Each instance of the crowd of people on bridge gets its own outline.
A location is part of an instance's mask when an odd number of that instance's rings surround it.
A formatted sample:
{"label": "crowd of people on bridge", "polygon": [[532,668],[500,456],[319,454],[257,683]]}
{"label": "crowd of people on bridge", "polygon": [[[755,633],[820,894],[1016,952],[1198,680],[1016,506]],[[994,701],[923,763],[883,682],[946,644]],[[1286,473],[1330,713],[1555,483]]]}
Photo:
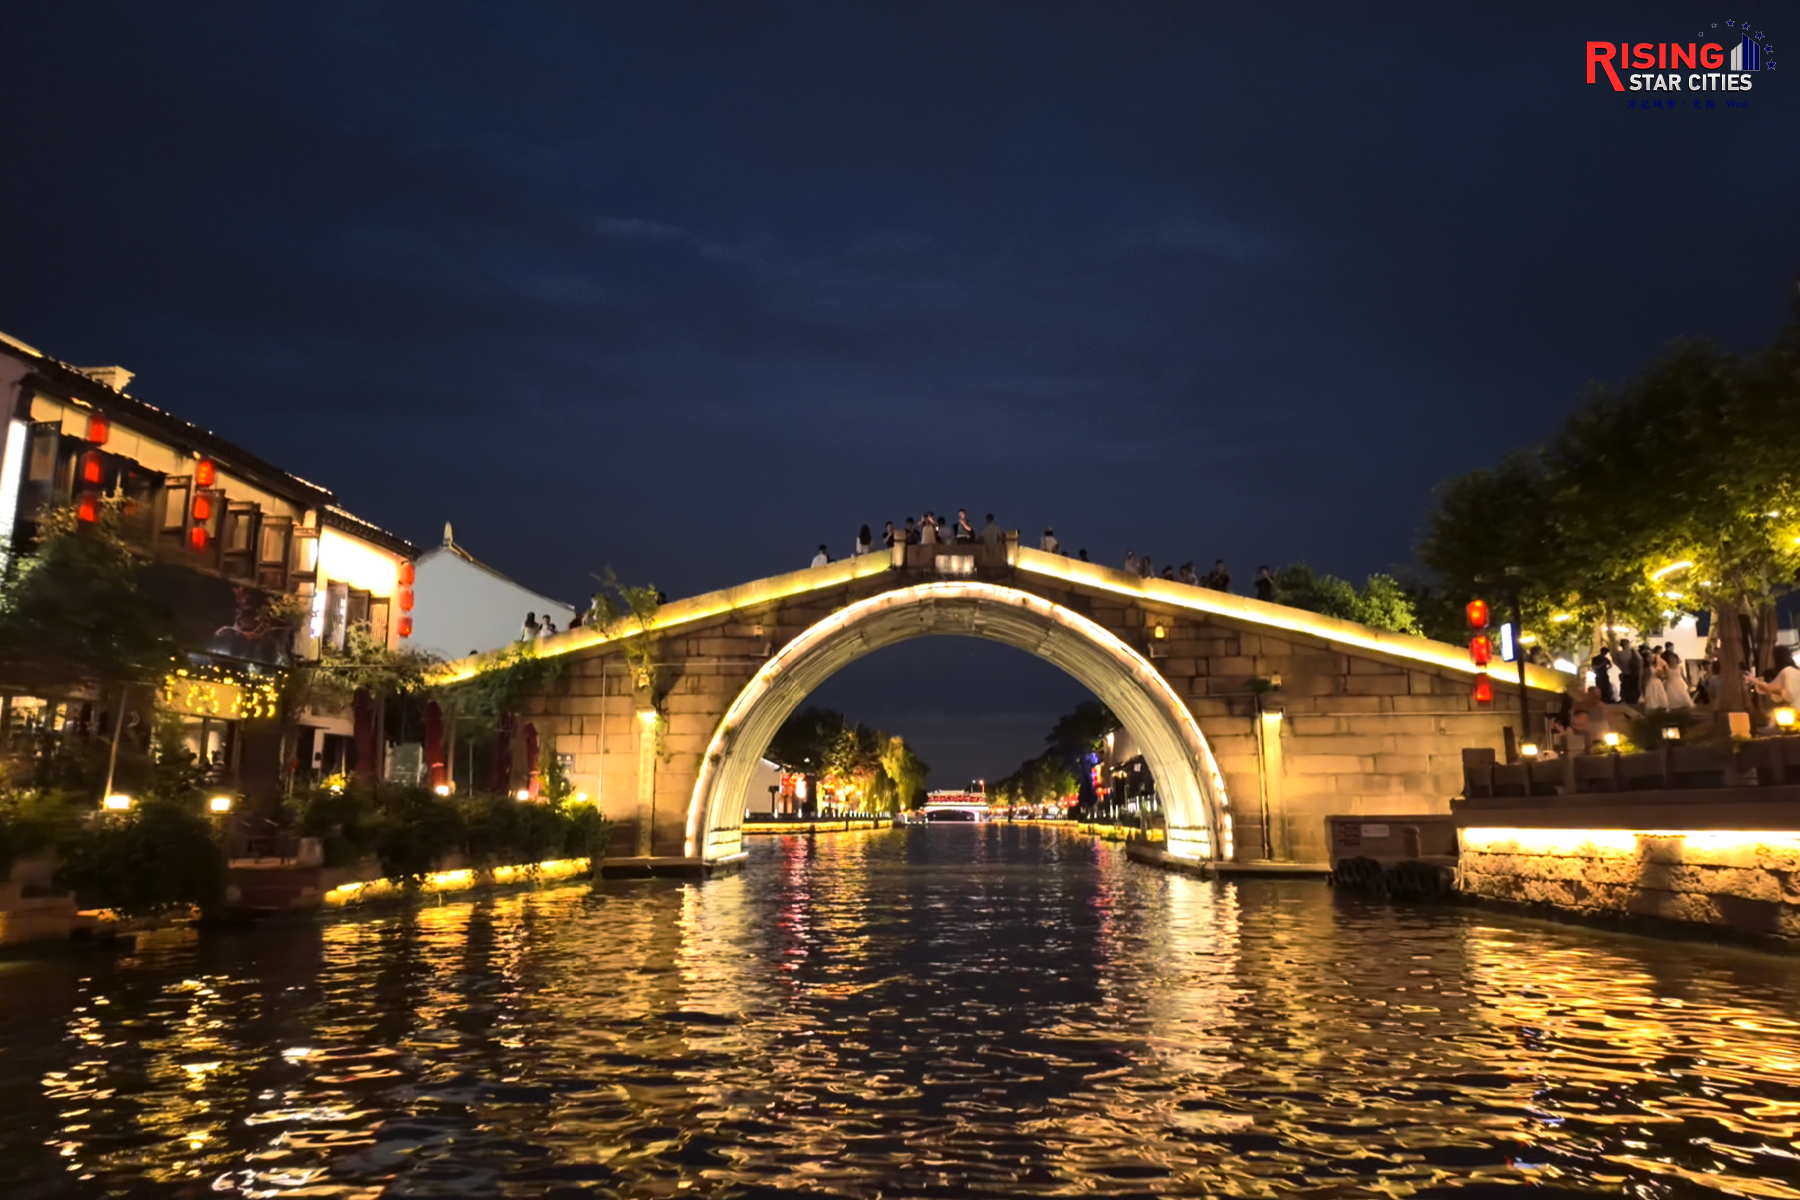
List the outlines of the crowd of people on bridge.
{"label": "crowd of people on bridge", "polygon": [[[1002,545],[1006,535],[989,512],[979,530],[972,523],[966,509],[959,509],[954,521],[928,510],[920,517],[905,517],[901,522],[887,521],[880,537],[881,547],[890,550],[897,545],[979,544],[991,547]],[[1220,558],[1205,576],[1198,574],[1191,560],[1178,568],[1171,564],[1163,566],[1160,577],[1166,580],[1230,593],[1232,578],[1224,559]],[[1152,559],[1127,548],[1122,569],[1128,574],[1144,578],[1157,577]],[[1274,603],[1277,584],[1273,570],[1266,565],[1260,567],[1252,585],[1257,599]],[[874,553],[876,537],[867,523],[859,528],[851,553],[852,557]],[[1037,548],[1047,553],[1066,555],[1053,527],[1045,527]],[[835,562],[828,544],[821,543],[810,563],[815,568]],[[1082,547],[1075,555],[1080,562],[1090,562],[1088,551]]]}

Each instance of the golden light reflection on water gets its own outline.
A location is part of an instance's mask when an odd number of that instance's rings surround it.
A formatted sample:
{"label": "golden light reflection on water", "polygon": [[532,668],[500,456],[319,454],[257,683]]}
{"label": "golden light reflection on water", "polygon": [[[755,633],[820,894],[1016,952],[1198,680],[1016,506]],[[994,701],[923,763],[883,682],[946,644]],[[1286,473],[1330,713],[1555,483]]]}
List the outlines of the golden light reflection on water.
{"label": "golden light reflection on water", "polygon": [[556,888],[211,939],[158,939],[134,956],[17,963],[0,972],[0,1075],[12,1108],[0,1131],[0,1195],[480,1196],[570,1194],[725,1195],[756,1187],[840,1194],[1416,1194],[1492,1183],[1612,1193],[1793,1196],[1800,1173],[1800,963],[1504,921],[1463,910],[1397,909],[1343,900],[1308,882],[1217,884],[1139,870],[1112,848],[1062,831],[990,825],[762,841],[746,873],[704,885],[646,882]]}

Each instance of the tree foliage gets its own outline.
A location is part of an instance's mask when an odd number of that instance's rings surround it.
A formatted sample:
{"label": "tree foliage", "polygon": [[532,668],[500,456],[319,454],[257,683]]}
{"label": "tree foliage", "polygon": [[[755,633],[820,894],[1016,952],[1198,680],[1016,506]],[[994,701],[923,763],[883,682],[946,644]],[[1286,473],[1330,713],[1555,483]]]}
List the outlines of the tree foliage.
{"label": "tree foliage", "polygon": [[622,636],[621,647],[636,687],[641,690],[653,688],[657,663],[655,642],[648,635],[652,632],[661,604],[660,594],[652,584],[637,587],[621,584],[611,566],[593,576],[600,585],[593,597],[588,619],[608,636]]}
{"label": "tree foliage", "polygon": [[993,798],[1009,804],[1047,804],[1079,793],[1094,755],[1104,746],[1106,735],[1120,728],[1120,724],[1110,710],[1098,701],[1086,701],[1059,719],[1045,739],[1048,748],[1041,754],[1025,761],[1013,772],[989,784],[988,791]]}
{"label": "tree foliage", "polygon": [[125,813],[107,813],[60,846],[56,886],[74,892],[84,906],[108,908],[128,917],[156,916],[193,907],[212,909],[224,901],[227,867],[217,824],[200,811],[197,795],[180,800],[146,799]]}
{"label": "tree foliage", "polygon": [[543,657],[534,642],[519,642],[508,646],[486,662],[482,669],[468,679],[436,688],[439,701],[448,710],[484,721],[495,721],[503,713],[516,712],[527,695],[541,691],[556,681],[566,667],[565,656]]}
{"label": "tree foliage", "polygon": [[1276,574],[1277,595],[1283,604],[1385,630],[1422,636],[1424,632],[1415,613],[1411,597],[1398,580],[1387,574],[1373,574],[1367,577],[1362,589],[1347,581],[1331,575],[1315,573],[1305,562],[1296,562],[1280,569]]}
{"label": "tree foliage", "polygon": [[140,585],[144,562],[125,540],[119,505],[103,502],[91,522],[79,521],[73,505],[50,506],[39,512],[37,541],[30,553],[16,557],[0,587],[0,687],[29,693],[59,695],[87,686],[159,682],[176,657],[174,615],[146,595]]}
{"label": "tree foliage", "polygon": [[826,787],[838,790],[855,789],[860,804],[872,811],[896,811],[917,802],[929,776],[929,766],[900,737],[862,724],[849,722],[840,712],[811,705],[788,718],[773,737],[765,754],[788,770],[816,776]]}
{"label": "tree foliage", "polygon": [[1746,649],[1766,668],[1773,650],[1773,601],[1792,588],[1800,561],[1800,314],[1766,350],[1738,357],[1705,342],[1677,342],[1623,387],[1592,386],[1583,405],[1547,443],[1441,485],[1419,555],[1450,595],[1488,594],[1511,567],[1520,583],[1524,625],[1548,643],[1579,652],[1616,624],[1655,632],[1681,611],[1712,611],[1721,632],[1720,652],[1727,684],[1735,687]]}

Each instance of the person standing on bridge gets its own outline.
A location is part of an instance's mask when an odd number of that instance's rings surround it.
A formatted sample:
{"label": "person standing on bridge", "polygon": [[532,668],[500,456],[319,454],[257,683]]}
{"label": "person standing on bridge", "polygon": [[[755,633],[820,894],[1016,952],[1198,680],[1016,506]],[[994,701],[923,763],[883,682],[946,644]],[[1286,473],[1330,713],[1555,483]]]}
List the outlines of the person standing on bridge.
{"label": "person standing on bridge", "polygon": [[979,535],[981,543],[986,549],[992,550],[1002,546],[1004,539],[1004,533],[996,523],[994,514],[990,512],[986,516],[984,524]]}
{"label": "person standing on bridge", "polygon": [[528,612],[525,618],[517,640],[521,642],[535,641],[539,634],[539,626],[535,612]]}
{"label": "person standing on bridge", "polygon": [[924,545],[936,545],[939,541],[939,527],[933,512],[927,511],[922,519],[920,526],[920,543]]}
{"label": "person standing on bridge", "polygon": [[1229,592],[1231,588],[1231,576],[1224,559],[1220,559],[1215,561],[1215,566],[1209,576],[1207,586],[1223,592]]}
{"label": "person standing on bridge", "polygon": [[1060,545],[1052,527],[1046,527],[1040,542],[1040,550],[1047,553],[1060,554]]}
{"label": "person standing on bridge", "polygon": [[1135,576],[1140,573],[1138,557],[1133,549],[1128,548],[1125,555],[1123,569],[1126,574]]}
{"label": "person standing on bridge", "polygon": [[1256,598],[1265,602],[1275,602],[1276,583],[1271,569],[1268,565],[1264,565],[1259,568],[1254,584]]}
{"label": "person standing on bridge", "polygon": [[959,543],[973,543],[976,539],[976,532],[971,523],[966,509],[959,509],[957,522],[954,532],[954,540]]}
{"label": "person standing on bridge", "polygon": [[810,565],[815,568],[828,565],[831,561],[826,544],[821,544]]}
{"label": "person standing on bridge", "polygon": [[872,549],[872,537],[869,525],[863,524],[860,528],[854,551],[854,556],[861,556],[869,554]]}
{"label": "person standing on bridge", "polygon": [[896,528],[893,522],[890,520],[885,523],[884,538],[884,547],[890,551],[897,542],[904,545],[903,536]]}
{"label": "person standing on bridge", "polygon": [[908,546],[918,544],[919,537],[914,518],[909,516],[905,520],[903,535],[903,544]]}

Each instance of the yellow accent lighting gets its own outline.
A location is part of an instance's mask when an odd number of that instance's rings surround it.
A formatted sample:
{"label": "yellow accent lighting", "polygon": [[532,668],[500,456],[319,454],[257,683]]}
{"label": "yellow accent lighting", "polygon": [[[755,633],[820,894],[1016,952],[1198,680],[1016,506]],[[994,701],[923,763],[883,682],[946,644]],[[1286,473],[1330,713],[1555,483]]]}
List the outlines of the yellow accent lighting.
{"label": "yellow accent lighting", "polygon": [[1615,748],[1619,746],[1621,742],[1621,738],[1618,733],[1608,731],[1603,736],[1603,743],[1609,747]]}
{"label": "yellow accent lighting", "polygon": [[1749,849],[1785,856],[1800,852],[1800,832],[1791,831],[1583,829],[1549,829],[1498,827],[1474,827],[1461,830],[1461,850],[1466,853],[1595,858],[1639,858],[1643,840],[1681,840],[1683,853],[1691,851],[1693,860]]}
{"label": "yellow accent lighting", "polygon": [[1539,754],[1539,746],[1534,743],[1524,743],[1520,748],[1522,756],[1529,758],[1536,758]]}
{"label": "yellow accent lighting", "polygon": [[224,795],[220,795],[209,798],[208,806],[212,813],[227,813],[232,809],[233,803],[232,797]]}
{"label": "yellow accent lighting", "polygon": [[[1142,578],[1113,569],[1022,546],[1008,549],[1014,566],[1024,572],[1118,595],[1142,598],[1166,607],[1319,638],[1338,648],[1371,651],[1468,675],[1485,674],[1468,660],[1467,647],[1394,633],[1269,602],[1157,578]],[[661,605],[647,630],[654,633],[756,606],[834,589],[856,580],[882,575],[893,568],[889,555],[859,555],[819,568],[805,569]],[[597,625],[566,631],[537,643],[538,656],[554,656],[622,642],[642,634],[634,621],[609,631]],[[511,646],[444,664],[429,677],[434,685],[460,683],[495,665]],[[1560,693],[1563,684],[1551,669],[1527,665],[1527,686]]]}
{"label": "yellow accent lighting", "polygon": [[[525,882],[552,882],[587,874],[592,862],[586,857],[533,863],[504,865],[481,871],[470,869],[436,872],[426,876],[419,887],[421,891],[440,893],[463,891],[485,884],[508,885]],[[399,898],[408,894],[408,886],[405,880],[379,879],[344,883],[328,891],[323,898],[324,905],[335,907],[375,900]]]}
{"label": "yellow accent lighting", "polygon": [[1652,573],[1651,580],[1660,580],[1665,576],[1680,570],[1690,568],[1695,564],[1690,560],[1681,560],[1670,564]]}
{"label": "yellow accent lighting", "polygon": [[125,811],[132,807],[133,801],[130,796],[122,794],[113,794],[105,797],[102,802],[102,808],[111,811]]}
{"label": "yellow accent lighting", "polygon": [[1790,729],[1796,724],[1796,709],[1784,706],[1774,710],[1773,714],[1774,724],[1783,729]]}
{"label": "yellow accent lighting", "polygon": [[[1364,650],[1422,663],[1469,676],[1490,673],[1470,662],[1467,647],[1377,629],[1270,602],[1156,578],[1142,578],[1109,568],[1023,547],[1013,549],[1015,567],[1025,572],[1119,595],[1140,597],[1156,604],[1326,640],[1332,648]],[[1552,669],[1527,665],[1527,686],[1541,690],[1560,692],[1563,685]]]}

